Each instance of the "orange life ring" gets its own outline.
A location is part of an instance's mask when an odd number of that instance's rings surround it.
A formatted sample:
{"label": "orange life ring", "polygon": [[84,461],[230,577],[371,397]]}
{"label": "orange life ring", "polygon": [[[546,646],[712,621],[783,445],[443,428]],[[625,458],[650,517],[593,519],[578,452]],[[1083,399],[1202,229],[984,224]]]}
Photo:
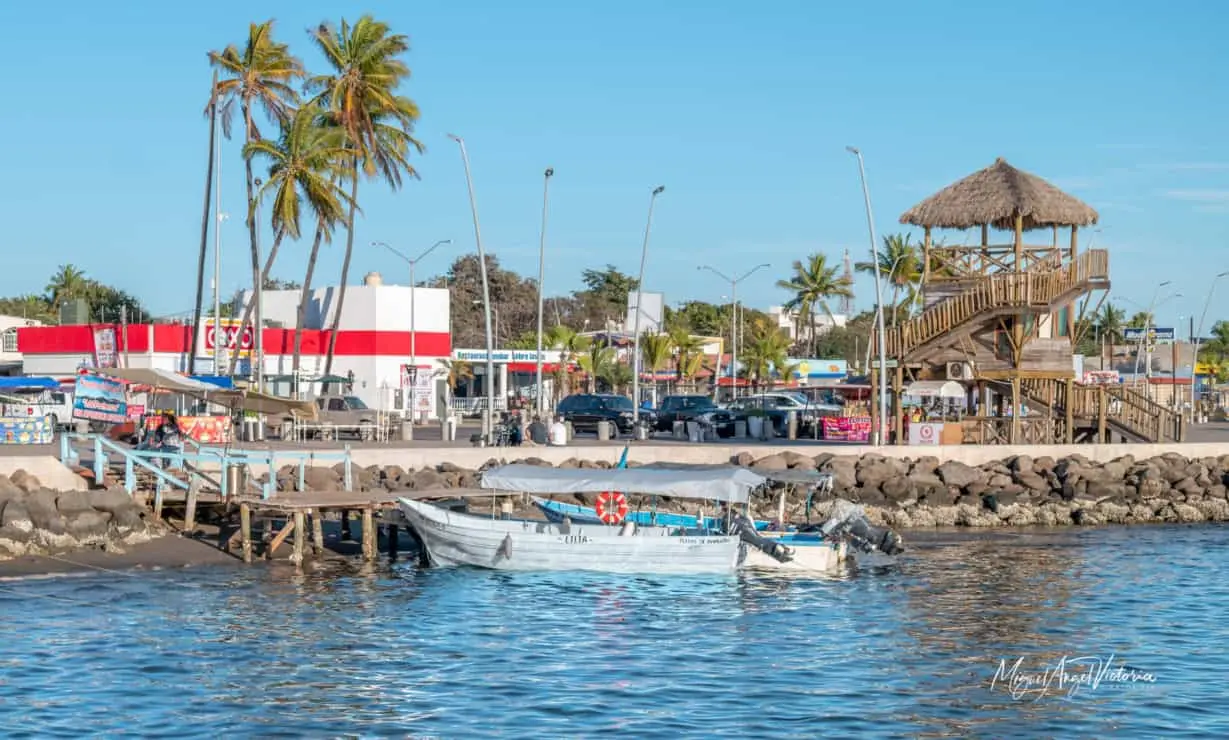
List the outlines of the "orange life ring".
{"label": "orange life ring", "polygon": [[615,525],[621,523],[627,516],[629,509],[625,495],[620,492],[605,491],[598,494],[596,502],[596,514],[601,521],[609,525]]}

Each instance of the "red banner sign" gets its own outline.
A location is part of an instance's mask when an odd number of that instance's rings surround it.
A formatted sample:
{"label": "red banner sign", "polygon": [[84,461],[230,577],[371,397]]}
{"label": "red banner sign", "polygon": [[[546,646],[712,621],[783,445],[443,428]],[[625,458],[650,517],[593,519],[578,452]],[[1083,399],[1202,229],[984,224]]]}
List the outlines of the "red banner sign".
{"label": "red banner sign", "polygon": [[857,442],[864,443],[869,442],[871,434],[871,419],[867,417],[825,417],[822,421],[823,439],[830,441]]}

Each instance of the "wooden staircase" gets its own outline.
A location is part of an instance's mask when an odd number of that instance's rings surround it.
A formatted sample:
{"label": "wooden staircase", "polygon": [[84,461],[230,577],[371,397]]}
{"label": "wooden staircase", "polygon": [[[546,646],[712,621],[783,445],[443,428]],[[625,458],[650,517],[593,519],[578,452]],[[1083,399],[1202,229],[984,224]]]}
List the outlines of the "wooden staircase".
{"label": "wooden staircase", "polygon": [[[1071,441],[1077,441],[1076,428],[1085,430],[1090,442],[1104,441],[1104,432],[1113,432],[1141,443],[1183,442],[1186,438],[1186,421],[1181,413],[1150,400],[1141,393],[1123,385],[1085,384],[1069,380],[1024,378],[1020,381],[1022,398],[1030,406],[1047,410],[1053,417],[1070,419],[1073,428],[1069,431]],[[996,390],[1010,394],[1010,383],[996,382]]]}
{"label": "wooden staircase", "polygon": [[1109,288],[1108,254],[1107,250],[1091,250],[1080,254],[1070,265],[1040,267],[1024,272],[1001,272],[978,278],[963,292],[935,304],[915,317],[885,331],[886,355],[903,363],[921,360],[927,350],[944,347],[982,327],[1001,316],[1014,314],[1024,309],[1036,312],[1055,311],[1091,290]]}

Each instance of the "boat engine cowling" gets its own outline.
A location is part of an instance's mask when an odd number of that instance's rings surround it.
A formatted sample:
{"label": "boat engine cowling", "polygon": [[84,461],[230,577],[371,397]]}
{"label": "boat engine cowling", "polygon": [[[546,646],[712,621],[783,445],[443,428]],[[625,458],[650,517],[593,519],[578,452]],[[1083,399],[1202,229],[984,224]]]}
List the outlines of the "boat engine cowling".
{"label": "boat engine cowling", "polygon": [[866,517],[863,508],[845,500],[838,500],[821,528],[821,532],[827,537],[846,536],[855,548],[867,553],[878,552],[888,555],[898,555],[904,551],[903,540],[898,534],[890,529],[872,525]]}
{"label": "boat engine cowling", "polygon": [[743,514],[735,513],[730,515],[729,531],[731,535],[738,535],[741,541],[760,550],[780,562],[790,562],[793,558],[793,553],[788,547],[772,538],[763,537],[757,532],[753,520]]}

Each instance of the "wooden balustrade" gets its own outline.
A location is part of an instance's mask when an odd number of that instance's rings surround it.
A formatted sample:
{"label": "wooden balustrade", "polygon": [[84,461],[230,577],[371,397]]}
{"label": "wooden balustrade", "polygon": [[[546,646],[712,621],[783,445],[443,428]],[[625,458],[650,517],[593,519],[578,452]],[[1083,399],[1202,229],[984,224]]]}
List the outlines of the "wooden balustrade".
{"label": "wooden balustrade", "polygon": [[[1151,400],[1131,389],[1122,386],[1075,383],[1068,384],[1065,380],[1026,378],[1021,380],[1021,394],[1032,403],[1046,406],[1052,413],[1065,412],[1070,404],[1072,418],[1088,421],[1100,419],[1103,414],[1106,421],[1133,435],[1153,442],[1172,441],[1185,441],[1185,422],[1181,414]],[[1068,386],[1073,396],[1068,398]]]}
{"label": "wooden balustrade", "polygon": [[990,311],[1006,308],[1033,308],[1043,310],[1051,308],[1053,303],[1064,295],[1095,281],[1108,280],[1108,254],[1106,250],[1089,250],[1080,255],[1072,263],[1047,269],[1022,272],[1003,272],[981,278],[968,290],[938,303],[922,312],[917,316],[885,331],[886,350],[889,357],[903,358],[923,345]]}

